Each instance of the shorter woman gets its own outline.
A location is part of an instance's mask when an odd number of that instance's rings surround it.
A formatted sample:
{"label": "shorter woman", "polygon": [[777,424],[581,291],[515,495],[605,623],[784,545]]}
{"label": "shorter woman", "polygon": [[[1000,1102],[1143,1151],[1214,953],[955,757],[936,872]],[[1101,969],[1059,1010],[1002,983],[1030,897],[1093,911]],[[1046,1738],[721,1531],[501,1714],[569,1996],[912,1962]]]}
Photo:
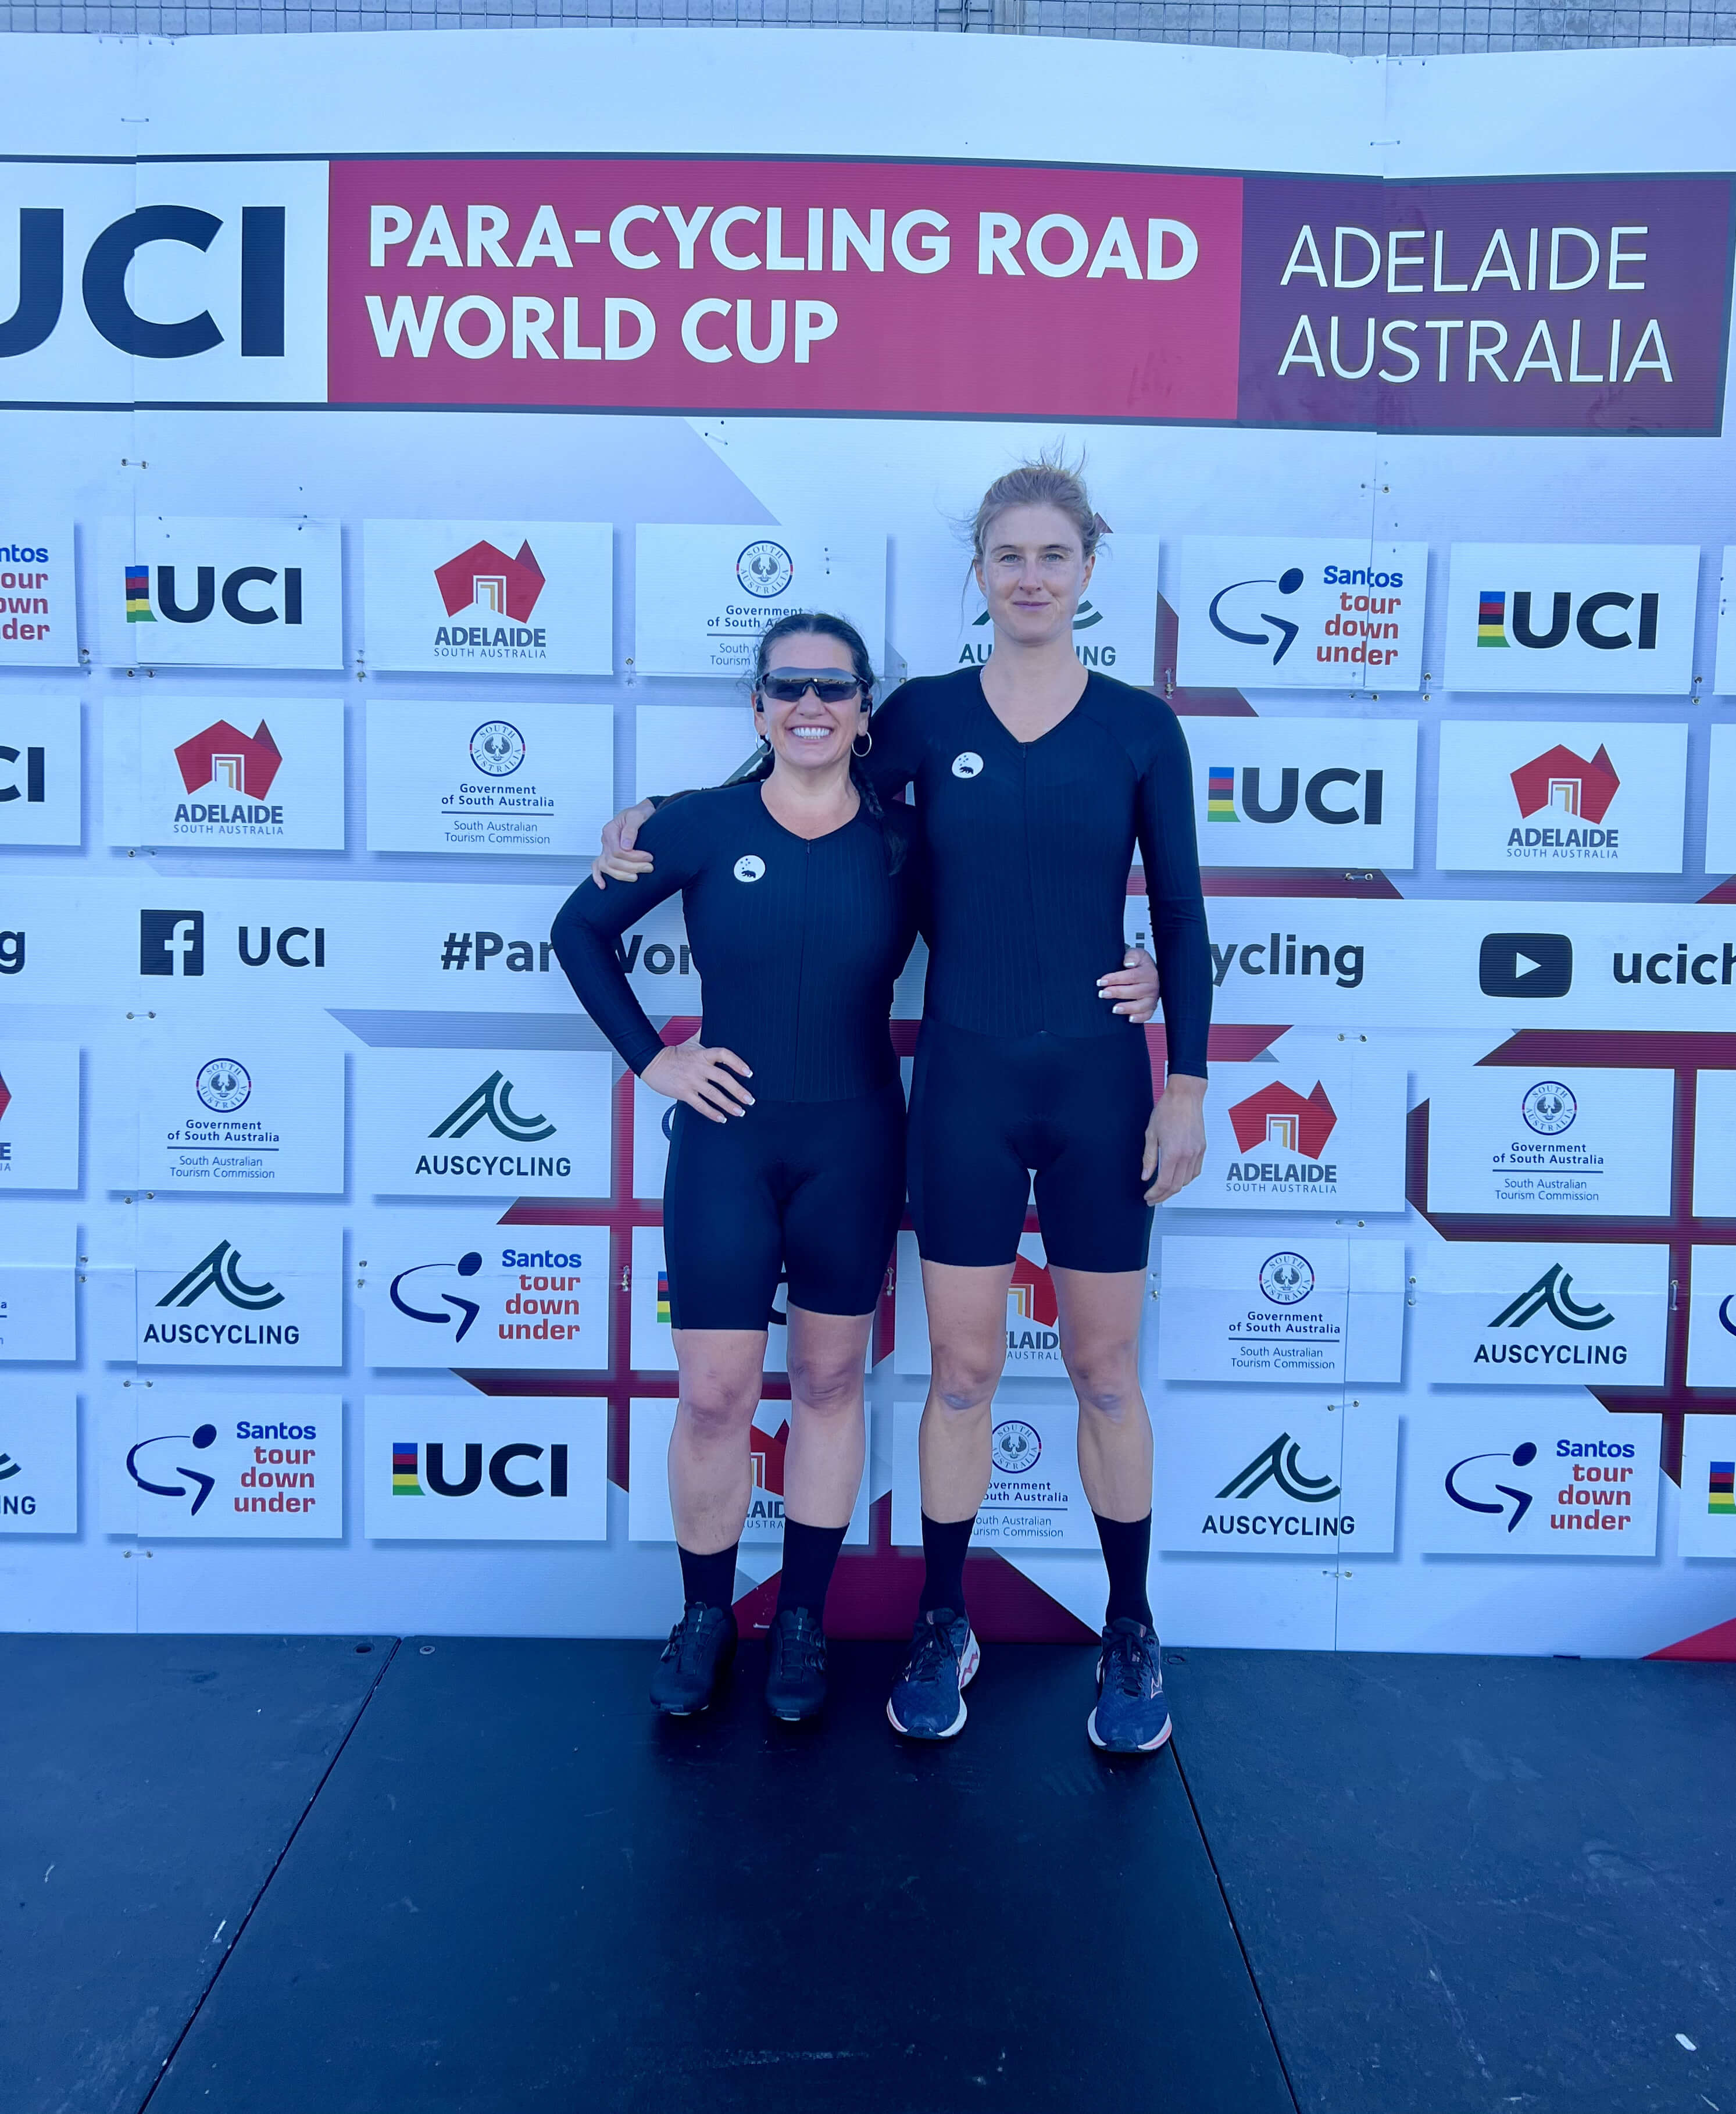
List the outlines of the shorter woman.
{"label": "shorter woman", "polygon": [[[651,1683],[655,1707],[676,1716],[706,1708],[733,1655],[738,1633],[732,1610],[737,1547],[753,1489],[749,1430],[760,1394],[768,1320],[780,1274],[787,1274],[790,1434],[785,1457],[785,1557],[766,1692],[769,1708],[786,1720],[813,1716],[825,1700],[824,1599],[863,1471],[863,1356],[904,1199],[904,1101],[888,1026],[892,987],[915,936],[915,889],[909,818],[884,812],[851,760],[868,752],[873,674],[860,635],[836,617],[804,614],[781,620],[760,641],[753,686],[754,724],[770,750],[762,777],[671,801],[645,824],[639,841],[656,856],[655,874],[632,890],[581,884],[556,918],[554,949],[580,1001],[645,1085],[676,1100],[664,1194],[665,1247],[680,1389],[668,1471],[685,1604]],[[619,935],[679,889],[703,991],[703,1024],[696,1039],[666,1048],[632,992],[616,945]]]}

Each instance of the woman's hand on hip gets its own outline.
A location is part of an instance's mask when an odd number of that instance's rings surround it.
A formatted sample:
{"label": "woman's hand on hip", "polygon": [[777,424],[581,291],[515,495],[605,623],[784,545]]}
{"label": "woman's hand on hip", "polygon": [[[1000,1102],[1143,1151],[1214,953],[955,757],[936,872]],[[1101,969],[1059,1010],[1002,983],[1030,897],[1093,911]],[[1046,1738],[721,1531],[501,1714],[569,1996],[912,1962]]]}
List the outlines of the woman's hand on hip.
{"label": "woman's hand on hip", "polygon": [[721,1048],[707,1048],[697,1038],[664,1049],[648,1064],[640,1076],[644,1082],[662,1095],[683,1102],[713,1122],[724,1123],[731,1116],[740,1116],[753,1102],[753,1097],[739,1081],[752,1078],[750,1068],[732,1051]]}
{"label": "woman's hand on hip", "polygon": [[1129,948],[1125,951],[1123,968],[1097,979],[1099,995],[1112,1004],[1113,1012],[1140,1025],[1150,1021],[1157,1010],[1160,992],[1156,961],[1143,949]]}
{"label": "woman's hand on hip", "polygon": [[1147,1127],[1141,1179],[1147,1183],[1144,1201],[1160,1205],[1193,1180],[1201,1170],[1206,1144],[1202,1105],[1207,1082],[1192,1075],[1170,1074],[1166,1091],[1156,1105]]}
{"label": "woman's hand on hip", "polygon": [[592,863],[591,875],[597,887],[605,887],[608,879],[630,882],[652,870],[654,862],[650,853],[634,849],[638,830],[655,811],[649,801],[639,802],[613,817],[602,831],[602,852]]}

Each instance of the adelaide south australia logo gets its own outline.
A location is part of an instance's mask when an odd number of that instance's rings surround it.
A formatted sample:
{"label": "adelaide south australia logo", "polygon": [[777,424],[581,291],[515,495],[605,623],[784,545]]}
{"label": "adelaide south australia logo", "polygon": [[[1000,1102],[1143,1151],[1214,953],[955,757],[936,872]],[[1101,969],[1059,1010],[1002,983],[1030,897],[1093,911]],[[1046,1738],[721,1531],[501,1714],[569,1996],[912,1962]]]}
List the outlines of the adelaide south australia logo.
{"label": "adelaide south australia logo", "polygon": [[1230,1107],[1230,1119],[1241,1158],[1232,1160],[1225,1173],[1226,1187],[1234,1195],[1297,1189],[1329,1197],[1337,1192],[1338,1166],[1323,1157],[1338,1119],[1321,1082],[1317,1080],[1307,1096],[1280,1081],[1273,1081]]}
{"label": "adelaide south australia logo", "polygon": [[464,661],[535,662],[547,660],[547,630],[530,622],[546,579],[527,539],[513,557],[484,539],[435,569],[434,579],[448,619],[471,618],[437,626],[433,638],[437,657]]}
{"label": "adelaide south australia logo", "polygon": [[[1569,851],[1590,858],[1614,858],[1619,849],[1619,830],[1604,823],[1621,784],[1605,744],[1588,760],[1559,744],[1509,774],[1522,823],[1509,829],[1506,849],[1514,859]],[[1546,815],[1555,819],[1535,822],[1532,818]]]}
{"label": "adelaide south australia logo", "polygon": [[269,803],[268,796],[284,760],[266,722],[262,719],[251,737],[222,718],[174,748],[173,756],[188,800],[176,803],[173,824],[177,833],[204,833],[213,829],[225,835],[240,838],[281,837],[283,834],[283,807]]}

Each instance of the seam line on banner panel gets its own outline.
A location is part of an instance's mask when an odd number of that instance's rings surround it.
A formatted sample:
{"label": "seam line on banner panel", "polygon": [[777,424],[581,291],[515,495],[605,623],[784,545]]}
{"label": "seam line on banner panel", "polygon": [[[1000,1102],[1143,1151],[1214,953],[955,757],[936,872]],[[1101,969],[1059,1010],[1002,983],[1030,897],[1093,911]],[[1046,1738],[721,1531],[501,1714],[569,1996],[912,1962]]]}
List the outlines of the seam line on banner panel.
{"label": "seam line on banner panel", "polygon": [[1239,1953],[1291,2103],[1300,2112],[1300,2103],[1252,1962],[1188,1778],[1176,1736],[1169,1742],[1179,1778]]}
{"label": "seam line on banner panel", "polygon": [[403,1641],[393,1637],[348,1727],[238,1924],[230,1943],[219,1959],[139,2107],[138,2114],[145,2114],[227,1964],[235,1955],[245,1931],[364,1715]]}
{"label": "seam line on banner panel", "polygon": [[[384,401],[138,400],[130,403],[68,404],[57,400],[0,400],[0,410],[112,410],[144,412],[307,412],[719,419],[895,420],[946,423],[1006,423],[1010,420],[1039,421],[1055,414],[1037,410],[978,412],[742,407],[726,405],[653,406],[615,404],[535,404]],[[1083,414],[1070,422],[1089,426],[1259,432],[1331,432],[1408,437],[1557,438],[1561,428],[1381,426],[1363,422],[1276,421]],[[1702,428],[1630,428],[1597,434],[1600,439],[1663,441],[1722,437],[1722,424]]]}

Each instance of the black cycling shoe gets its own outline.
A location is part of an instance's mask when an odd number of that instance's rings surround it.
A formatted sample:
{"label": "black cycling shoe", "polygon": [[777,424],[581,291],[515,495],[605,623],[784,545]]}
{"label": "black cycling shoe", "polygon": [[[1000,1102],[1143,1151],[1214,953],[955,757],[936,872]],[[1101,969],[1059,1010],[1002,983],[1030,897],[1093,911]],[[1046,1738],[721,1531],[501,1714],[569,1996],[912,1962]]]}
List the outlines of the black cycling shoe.
{"label": "black cycling shoe", "polygon": [[738,1631],[733,1611],[689,1600],[678,1624],[674,1627],[652,1677],[650,1695],[654,1708],[666,1715],[685,1716],[704,1710],[715,1700],[735,1654]]}
{"label": "black cycling shoe", "polygon": [[778,1610],[769,1636],[769,1662],[765,1695],[767,1709],[779,1719],[794,1723],[819,1714],[826,1700],[827,1644],[821,1624],[811,1610],[798,1606]]}

